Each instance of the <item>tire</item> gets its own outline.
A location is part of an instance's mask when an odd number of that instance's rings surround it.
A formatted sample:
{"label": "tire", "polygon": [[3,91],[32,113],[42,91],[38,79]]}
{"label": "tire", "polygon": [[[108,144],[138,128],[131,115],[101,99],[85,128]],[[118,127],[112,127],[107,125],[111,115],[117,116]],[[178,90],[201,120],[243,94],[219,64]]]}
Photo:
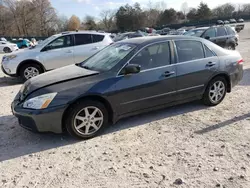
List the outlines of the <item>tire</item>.
{"label": "tire", "polygon": [[[215,106],[221,103],[225,97],[227,92],[227,82],[225,78],[220,76],[211,80],[208,85],[203,95],[203,96],[202,100],[205,105],[210,106]],[[215,85],[216,83],[218,87],[218,84],[219,83],[225,85],[220,87],[218,88],[221,88],[217,90],[215,87]],[[215,97],[217,96],[214,96],[212,91],[215,91],[214,94],[219,94],[218,98]],[[223,87],[223,91],[222,88],[222,87]],[[216,100],[217,99],[219,100]]]}
{"label": "tire", "polygon": [[[89,100],[85,100],[76,103],[70,107],[70,108],[65,115],[65,126],[67,131],[70,135],[79,139],[87,139],[92,138],[100,134],[108,124],[108,112],[104,105],[101,102]],[[85,110],[87,107],[89,114],[90,115],[87,115]],[[94,114],[93,116],[93,114],[97,108],[98,111]],[[101,116],[102,116],[102,120],[101,121]]]}
{"label": "tire", "polygon": [[[20,70],[19,74],[23,81],[25,81],[33,77],[41,74],[42,72],[43,74],[43,71],[41,67],[38,64],[32,63],[28,64],[26,64],[21,67]],[[31,75],[28,75],[29,74]]]}
{"label": "tire", "polygon": [[3,53],[11,53],[12,52],[10,48],[8,47],[4,47],[3,51],[5,52]]}
{"label": "tire", "polygon": [[236,48],[235,44],[231,43],[228,45],[228,50],[235,50]]}

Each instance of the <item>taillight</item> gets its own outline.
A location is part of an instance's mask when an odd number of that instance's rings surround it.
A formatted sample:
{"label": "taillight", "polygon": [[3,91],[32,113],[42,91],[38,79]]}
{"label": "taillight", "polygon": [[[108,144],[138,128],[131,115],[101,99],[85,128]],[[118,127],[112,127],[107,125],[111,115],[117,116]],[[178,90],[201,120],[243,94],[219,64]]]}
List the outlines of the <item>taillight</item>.
{"label": "taillight", "polygon": [[243,64],[244,62],[244,60],[242,59],[237,62],[239,64]]}

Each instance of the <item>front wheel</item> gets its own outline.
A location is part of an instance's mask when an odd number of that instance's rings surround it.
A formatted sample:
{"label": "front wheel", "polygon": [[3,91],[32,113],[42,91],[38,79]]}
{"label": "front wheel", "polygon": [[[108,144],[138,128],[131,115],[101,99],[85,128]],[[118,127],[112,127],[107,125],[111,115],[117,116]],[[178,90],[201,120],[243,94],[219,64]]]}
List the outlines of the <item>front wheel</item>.
{"label": "front wheel", "polygon": [[221,103],[225,97],[227,90],[227,83],[225,79],[226,78],[221,77],[217,77],[212,80],[211,80],[206,89],[202,99],[204,104],[210,106],[215,106]]}
{"label": "front wheel", "polygon": [[73,136],[82,139],[86,139],[91,138],[97,135],[107,126],[108,122],[108,112],[103,104],[97,101],[85,100],[86,101],[81,101],[75,104],[69,109],[67,114],[66,115],[65,123],[68,133]]}
{"label": "front wheel", "polygon": [[42,73],[42,70],[40,66],[36,64],[25,64],[27,65],[23,65],[20,70],[20,74],[21,78],[25,81]]}

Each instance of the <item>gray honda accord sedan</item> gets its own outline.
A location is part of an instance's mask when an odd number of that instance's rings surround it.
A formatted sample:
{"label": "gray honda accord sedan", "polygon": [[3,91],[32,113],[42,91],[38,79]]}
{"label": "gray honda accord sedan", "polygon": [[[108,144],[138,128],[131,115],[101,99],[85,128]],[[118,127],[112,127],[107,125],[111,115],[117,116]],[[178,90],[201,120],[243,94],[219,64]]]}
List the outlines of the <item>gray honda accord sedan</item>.
{"label": "gray honda accord sedan", "polygon": [[64,67],[41,75],[28,80],[22,87],[12,103],[12,110],[22,127],[32,131],[61,133],[65,130],[74,136],[85,139],[93,137],[97,135],[109,124],[113,124],[122,118],[165,107],[196,100],[202,100],[205,105],[212,106],[218,105],[232,89],[243,78],[243,60],[240,54],[236,51],[231,51],[223,49],[215,44],[204,39],[184,36],[161,36],[157,37],[146,37],[130,39],[112,44],[81,63]]}

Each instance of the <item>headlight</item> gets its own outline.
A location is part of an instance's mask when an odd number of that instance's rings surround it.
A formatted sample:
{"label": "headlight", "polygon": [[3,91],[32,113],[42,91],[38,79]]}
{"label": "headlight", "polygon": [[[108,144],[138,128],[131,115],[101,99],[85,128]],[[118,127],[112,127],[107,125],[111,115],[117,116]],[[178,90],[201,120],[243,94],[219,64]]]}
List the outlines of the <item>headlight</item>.
{"label": "headlight", "polygon": [[23,108],[36,109],[43,109],[47,108],[57,94],[58,93],[48,93],[50,94],[46,94],[35,97],[28,100],[24,102],[23,107]]}
{"label": "headlight", "polygon": [[6,60],[10,60],[16,58],[18,56],[16,55],[7,55],[9,56],[5,56]]}

